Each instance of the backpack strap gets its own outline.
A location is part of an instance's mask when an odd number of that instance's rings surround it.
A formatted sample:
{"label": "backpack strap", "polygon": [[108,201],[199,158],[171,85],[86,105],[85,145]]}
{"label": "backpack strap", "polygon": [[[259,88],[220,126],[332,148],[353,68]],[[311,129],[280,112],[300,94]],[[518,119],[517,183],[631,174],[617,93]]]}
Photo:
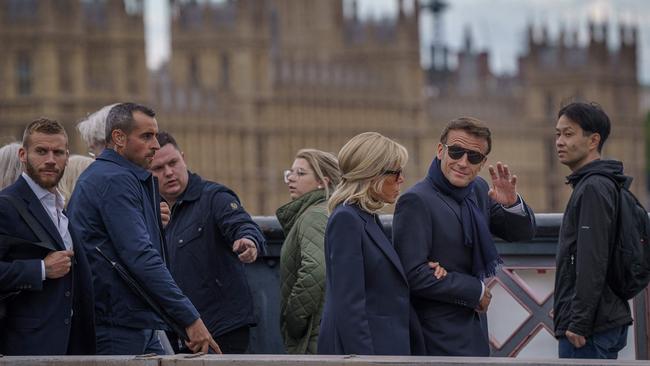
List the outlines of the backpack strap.
{"label": "backpack strap", "polygon": [[8,195],[1,195],[0,198],[4,198],[10,202],[18,212],[19,214],[25,221],[30,228],[42,243],[48,243],[52,242],[48,235],[44,232],[42,228],[32,214],[30,214],[24,204],[19,199],[14,196]]}

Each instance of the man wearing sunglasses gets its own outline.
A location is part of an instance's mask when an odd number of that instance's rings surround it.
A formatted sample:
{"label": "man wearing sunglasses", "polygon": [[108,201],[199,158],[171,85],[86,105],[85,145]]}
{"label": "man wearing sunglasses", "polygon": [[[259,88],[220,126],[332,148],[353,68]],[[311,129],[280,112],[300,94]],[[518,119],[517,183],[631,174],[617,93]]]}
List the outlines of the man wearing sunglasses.
{"label": "man wearing sunglasses", "polygon": [[[411,290],[412,302],[422,326],[427,355],[440,356],[489,356],[489,343],[486,313],[491,298],[490,289],[483,284],[486,278],[494,276],[502,261],[497,252],[492,236],[496,235],[507,241],[529,240],[534,236],[535,225],[533,212],[516,192],[517,177],[511,174],[508,166],[498,162],[495,167],[489,166],[491,186],[478,175],[491,149],[491,131],[478,119],[462,117],[452,121],[443,130],[435,157],[425,178],[412,187],[398,200],[393,221],[393,241],[407,275]],[[430,261],[439,262],[448,272],[447,276],[437,280],[426,263]]]}

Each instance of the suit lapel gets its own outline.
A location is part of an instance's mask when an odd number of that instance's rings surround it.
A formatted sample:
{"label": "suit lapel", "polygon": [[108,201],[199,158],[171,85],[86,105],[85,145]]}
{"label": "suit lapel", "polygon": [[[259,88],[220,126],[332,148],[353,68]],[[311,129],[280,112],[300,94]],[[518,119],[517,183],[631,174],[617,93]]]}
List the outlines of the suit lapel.
{"label": "suit lapel", "polygon": [[450,197],[446,195],[434,188],[435,193],[436,193],[441,200],[445,203],[454,214],[460,223],[461,221],[462,223],[460,209],[460,205],[454,200]]}
{"label": "suit lapel", "polygon": [[45,210],[45,209],[25,180],[22,177],[18,180],[21,182],[20,191],[21,197],[26,201],[28,210],[34,217],[39,224],[44,228],[47,233],[54,241],[53,250],[64,250],[65,246],[62,238],[52,220]]}
{"label": "suit lapel", "polygon": [[365,221],[365,229],[372,240],[380,249],[384,254],[393,264],[401,275],[405,282],[408,282],[407,278],[405,274],[400,260],[392,244],[386,236],[379,225],[375,220],[374,216],[364,212],[360,212],[360,213]]}

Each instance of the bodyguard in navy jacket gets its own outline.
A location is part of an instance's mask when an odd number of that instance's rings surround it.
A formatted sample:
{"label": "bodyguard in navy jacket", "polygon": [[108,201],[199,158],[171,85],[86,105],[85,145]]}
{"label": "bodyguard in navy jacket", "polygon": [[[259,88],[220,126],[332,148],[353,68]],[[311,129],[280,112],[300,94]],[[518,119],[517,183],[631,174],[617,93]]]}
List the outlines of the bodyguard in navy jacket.
{"label": "bodyguard in navy jacket", "polygon": [[[490,131],[477,120],[469,118],[461,118],[450,123],[443,133],[436,158],[431,165],[427,177],[406,191],[397,203],[393,224],[393,240],[408,277],[413,303],[422,326],[427,355],[488,356],[490,352],[485,313],[491,296],[488,288],[483,285],[482,280],[494,275],[501,262],[492,239],[493,234],[508,241],[527,240],[533,237],[535,225],[533,213],[515,191],[516,177],[510,175],[508,168],[498,162],[496,170],[490,167],[493,188],[489,188],[485,180],[477,176],[490,150]],[[437,261],[449,272],[442,280],[432,276],[426,261]]]}
{"label": "bodyguard in navy jacket", "polygon": [[[235,193],[223,185],[205,180],[198,175],[188,172],[183,155],[172,135],[162,131],[157,136],[162,148],[156,153],[150,169],[158,179],[161,195],[171,207],[171,218],[164,231],[167,246],[168,266],[173,277],[183,292],[197,308],[206,325],[224,353],[245,353],[249,343],[249,327],[256,323],[252,293],[246,278],[244,264],[256,261],[258,251],[263,253],[265,249],[265,239],[260,228],[244,209]],[[169,337],[175,347],[174,337]]]}
{"label": "bodyguard in navy jacket", "polygon": [[[93,292],[89,265],[83,248],[66,227],[63,206],[63,198],[54,188],[61,177],[67,158],[67,137],[61,125],[54,121],[40,119],[28,126],[27,148],[21,148],[21,156],[26,172],[12,185],[0,192],[0,196],[13,196],[36,221],[45,237],[42,242],[7,198],[0,198],[0,233],[6,241],[2,244],[14,243],[10,248],[3,245],[0,254],[0,293],[17,291],[21,292],[6,302],[6,317],[0,321],[0,354],[11,355],[91,355],[95,353],[95,335],[93,305]],[[53,211],[50,216],[45,207]]]}
{"label": "bodyguard in navy jacket", "polygon": [[79,179],[68,206],[73,230],[84,244],[92,270],[95,289],[95,306],[99,354],[138,354],[163,351],[153,329],[170,329],[153,310],[130,288],[110,265],[94,250],[97,246],[111,259],[121,264],[148,292],[151,297],[182,327],[186,328],[191,342],[201,333],[203,351],[207,351],[207,345],[212,339],[199,317],[199,313],[175,283],[164,263],[165,251],[161,227],[158,187],[154,177],[146,169],[159,145],[155,136],[158,131],[154,112],[146,107],[128,103],[121,103],[112,108],[107,119],[107,139],[110,143],[93,164],[83,172]]}

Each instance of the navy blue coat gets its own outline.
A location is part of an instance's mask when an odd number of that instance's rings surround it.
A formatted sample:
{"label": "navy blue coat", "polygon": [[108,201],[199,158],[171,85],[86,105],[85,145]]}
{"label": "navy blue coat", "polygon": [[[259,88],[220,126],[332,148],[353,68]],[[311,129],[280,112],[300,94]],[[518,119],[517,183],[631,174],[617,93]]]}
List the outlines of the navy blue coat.
{"label": "navy blue coat", "polygon": [[334,210],[329,219],[325,235],[326,283],[325,301],[317,350],[321,354],[397,355],[411,355],[409,328],[410,324],[410,307],[408,282],[399,259],[390,241],[382,229],[377,216],[361,210],[358,206],[341,204]]}
{"label": "navy blue coat", "polygon": [[[15,183],[2,191],[0,195],[14,196],[24,201],[26,207],[50,237],[51,241],[42,245],[22,244],[0,255],[0,292],[21,290],[20,294],[9,301],[7,305],[7,315],[0,325],[0,353],[7,355],[86,355],[95,353],[95,336],[93,306],[93,290],[90,278],[90,268],[83,248],[72,234],[74,254],[71,271],[61,278],[42,281],[41,261],[51,251],[66,250],[63,240],[50,217],[23,177],[20,177]],[[41,242],[10,202],[5,199],[0,199],[0,234],[35,242]]]}
{"label": "navy blue coat", "polygon": [[236,239],[247,237],[257,243],[259,255],[265,253],[265,239],[259,227],[244,209],[235,193],[223,185],[203,180],[197,174],[190,174],[187,188],[172,208],[171,220],[165,229],[165,234],[169,256],[168,266],[173,277],[184,293],[196,307],[210,332],[216,337],[239,327],[255,324],[252,295],[245,274],[244,265],[232,250],[232,245]]}
{"label": "navy blue coat", "polygon": [[[480,280],[472,275],[472,250],[462,243],[463,236],[460,218],[460,206],[456,201],[437,190],[428,176],[406,191],[398,200],[393,221],[393,241],[406,271],[410,285],[413,305],[418,315],[423,331],[427,355],[488,356],[490,352],[486,317],[475,311],[480,299],[482,288]],[[533,237],[535,229],[534,213],[524,202],[526,215],[519,215],[505,211],[502,206],[489,198],[487,183],[481,177],[477,177],[474,198],[488,221],[491,233],[508,241],[528,240]],[[437,281],[428,265],[427,261],[438,261],[448,272],[447,276]]]}
{"label": "navy blue coat", "polygon": [[158,187],[157,182],[149,172],[127,160],[111,149],[105,149],[93,164],[83,172],[78,181],[70,201],[68,209],[72,230],[84,244],[92,270],[92,275],[95,291],[95,310],[97,324],[116,325],[141,329],[168,329],[167,325],[124,282],[110,265],[94,249],[98,246],[111,259],[118,262],[131,273],[136,280],[148,290],[151,297],[161,305],[180,326],[187,327],[199,317],[197,310],[177,286],[163,261],[164,249],[161,227]]}

